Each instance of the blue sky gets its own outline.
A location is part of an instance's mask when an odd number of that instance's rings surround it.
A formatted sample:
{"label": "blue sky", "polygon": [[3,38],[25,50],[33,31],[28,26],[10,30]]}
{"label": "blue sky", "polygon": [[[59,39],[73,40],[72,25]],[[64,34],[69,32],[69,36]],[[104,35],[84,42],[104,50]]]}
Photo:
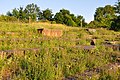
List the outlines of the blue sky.
{"label": "blue sky", "polygon": [[0,14],[6,14],[6,12],[11,10],[15,8],[19,8],[21,6],[25,7],[27,4],[34,3],[36,4],[41,8],[39,9],[44,10],[48,8],[53,10],[51,11],[55,14],[57,11],[58,13],[60,9],[65,8],[63,9],[68,9],[69,11],[77,16],[78,15],[82,15],[85,19],[86,22],[89,22],[94,19],[94,15],[96,8],[107,5],[111,4],[109,5],[114,5],[117,0],[1,0],[0,3]]}

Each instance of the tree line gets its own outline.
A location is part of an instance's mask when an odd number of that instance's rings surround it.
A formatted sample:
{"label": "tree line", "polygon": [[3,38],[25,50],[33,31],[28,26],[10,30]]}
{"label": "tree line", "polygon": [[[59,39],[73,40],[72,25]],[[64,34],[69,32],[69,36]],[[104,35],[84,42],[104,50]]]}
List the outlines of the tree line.
{"label": "tree line", "polygon": [[53,23],[57,23],[64,24],[70,26],[85,26],[86,24],[84,19],[83,16],[80,15],[76,16],[73,14],[71,14],[69,10],[63,9],[62,9],[54,15],[52,12],[52,10],[48,8],[45,10],[40,10],[40,9],[36,4],[32,3],[33,4],[29,4],[24,8],[22,7],[13,9],[11,13],[10,10],[8,13],[7,11],[7,16],[13,16],[17,18],[19,22],[20,21],[24,21],[28,22],[35,21],[51,21]]}
{"label": "tree line", "polygon": [[107,5],[103,7],[100,7],[96,8],[96,10],[94,15],[94,19],[95,20],[91,21],[88,25],[85,21],[84,17],[80,15],[75,16],[75,14],[71,14],[69,10],[63,9],[62,9],[58,12],[55,14],[53,14],[52,10],[48,8],[45,10],[40,10],[40,6],[39,8],[36,4],[33,4],[35,3],[29,4],[24,8],[23,7],[15,8],[10,12],[10,11],[7,12],[7,16],[2,15],[1,17],[0,15],[0,21],[3,20],[8,21],[12,20],[17,21],[15,20],[20,21],[26,22],[41,21],[50,21],[51,23],[55,23],[64,24],[68,26],[74,26],[79,27],[79,26],[95,28],[101,27],[114,30],[119,31],[120,29],[120,1],[118,0],[119,1],[115,3],[115,5],[111,6],[113,5]]}
{"label": "tree line", "polygon": [[120,1],[118,0],[118,1],[114,6],[108,5],[107,5],[104,7],[98,7],[95,12],[94,16],[94,20],[89,23],[88,26],[91,27],[95,27],[93,28],[100,27],[101,27],[114,30],[119,31],[120,31]]}

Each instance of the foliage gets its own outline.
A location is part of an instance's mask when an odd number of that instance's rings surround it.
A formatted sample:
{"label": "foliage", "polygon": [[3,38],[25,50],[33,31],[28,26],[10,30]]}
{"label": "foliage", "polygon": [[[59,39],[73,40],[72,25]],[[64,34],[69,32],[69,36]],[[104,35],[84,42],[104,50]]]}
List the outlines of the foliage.
{"label": "foliage", "polygon": [[40,17],[40,13],[41,13],[39,8],[36,4],[32,3],[33,4],[28,4],[25,8],[25,9],[22,7],[13,9],[12,12],[8,12],[7,15],[9,16],[13,16],[17,18],[19,22],[19,20],[25,21],[26,20],[30,22],[30,20],[35,21],[36,21],[37,17]]}
{"label": "foliage", "polygon": [[104,7],[99,7],[97,8],[94,16],[94,20],[89,23],[88,26],[94,28],[101,27],[114,30],[117,31],[119,31],[120,29],[120,23],[119,25],[120,17],[120,1],[118,0],[118,2],[114,5],[116,6],[107,5]]}
{"label": "foliage", "polygon": [[53,14],[51,9],[47,8],[46,10],[42,10],[42,12],[40,9],[36,4],[32,3],[33,4],[28,4],[25,8],[25,9],[22,7],[13,9],[11,13],[9,10],[7,13],[8,16],[13,16],[17,18],[19,22],[20,21],[27,22],[31,23],[29,22],[34,21],[47,21],[45,20],[51,21],[55,21],[57,23],[64,24],[68,26],[77,26],[77,27],[81,26],[85,26],[88,24],[86,23],[85,22],[85,18],[84,20],[83,16],[80,15],[76,16],[75,15],[70,13],[70,11],[65,9],[61,9],[59,13],[58,11],[55,15],[56,16],[52,16],[55,14]]}
{"label": "foliage", "polygon": [[62,13],[58,12],[60,13],[56,13],[54,17],[54,19],[57,23],[64,24],[64,21],[63,23],[64,15],[63,17]]}
{"label": "foliage", "polygon": [[119,19],[120,13],[120,1],[118,0],[118,2],[114,5],[116,6],[107,5],[104,7],[98,7],[95,12],[94,18],[93,22],[92,20],[89,24],[86,23],[84,18],[82,17],[84,16],[79,15],[75,16],[74,14],[71,14],[69,10],[63,9],[62,9],[54,15],[52,12],[52,10],[48,8],[46,10],[42,10],[42,12],[40,9],[36,4],[32,3],[33,4],[29,4],[24,8],[22,7],[13,9],[12,12],[8,11],[7,14],[7,16],[12,16],[17,18],[19,23],[19,21],[24,22],[29,22],[29,23],[33,21],[40,21],[44,22],[49,21],[47,22],[51,21],[55,23],[57,23],[64,24],[68,26],[83,27],[87,26],[92,28],[96,28],[101,27],[114,30],[119,31],[120,27],[118,26],[120,26],[119,21],[120,17]]}
{"label": "foliage", "polygon": [[97,8],[94,16],[94,20],[98,22],[97,28],[98,27],[104,27],[109,29],[112,23],[112,21],[115,17],[115,12],[114,7],[110,5],[106,5],[105,7],[101,7]]}
{"label": "foliage", "polygon": [[114,22],[112,24],[110,29],[117,31],[120,31],[120,16],[119,16],[113,20]]}
{"label": "foliage", "polygon": [[118,0],[118,1],[115,6],[115,9],[117,17],[113,19],[113,21],[112,25],[110,29],[117,30],[115,31],[120,31],[120,1]]}
{"label": "foliage", "polygon": [[40,11],[39,7],[35,4],[31,3],[33,4],[28,4],[26,7],[24,11],[26,15],[26,18],[29,19],[29,18],[33,20],[34,21],[37,19],[38,15],[40,12]]}
{"label": "foliage", "polygon": [[6,15],[10,16],[14,16],[13,15],[9,10]]}
{"label": "foliage", "polygon": [[117,14],[120,15],[120,0],[118,0],[118,1],[115,5],[115,9]]}
{"label": "foliage", "polygon": [[98,21],[94,21],[96,20],[92,21],[87,25],[89,28],[96,28],[98,25]]}
{"label": "foliage", "polygon": [[76,24],[72,19],[70,15],[66,14],[65,13],[64,20],[64,24],[68,25],[69,26],[78,26]]}
{"label": "foliage", "polygon": [[[54,20],[58,23],[65,24],[69,26],[86,26],[86,24],[84,20],[83,21],[83,16],[80,15],[76,17],[75,15],[70,13],[70,11],[65,9],[61,9],[60,12],[56,13],[55,17],[54,15]],[[81,25],[82,24],[84,25]]]}
{"label": "foliage", "polygon": [[17,20],[17,18],[12,16],[8,16],[2,15],[0,17],[0,22],[16,22]]}
{"label": "foliage", "polygon": [[53,17],[52,10],[48,9],[45,10],[43,10],[43,18],[48,20],[51,21],[52,21],[52,15]]}
{"label": "foliage", "polygon": [[[16,8],[14,9],[13,9],[12,13],[11,13],[14,17],[19,18],[19,12]],[[8,14],[8,16],[9,16],[9,15]]]}
{"label": "foliage", "polygon": [[[92,36],[98,38],[97,41],[95,49],[91,50],[85,50],[81,47],[79,46],[86,45],[90,45],[89,34],[84,28],[81,29],[77,27],[67,27],[64,25],[47,23],[43,23],[39,22],[31,24],[25,23],[0,22],[0,30],[2,30],[0,34],[0,49],[4,51],[0,53],[9,53],[10,50],[11,54],[12,54],[10,58],[7,58],[4,54],[2,58],[0,54],[0,79],[4,79],[23,80],[61,80],[65,78],[69,78],[71,76],[75,77],[73,76],[79,75],[78,77],[82,78],[87,71],[98,68],[103,69],[103,72],[100,72],[93,74],[98,77],[96,78],[101,80],[104,79],[117,79],[119,76],[119,72],[120,74],[119,69],[117,75],[116,73],[113,75],[109,75],[107,72],[105,75],[105,72],[108,68],[104,70],[104,66],[111,62],[111,54],[115,52],[111,48],[107,48],[101,45],[105,39],[109,40],[113,39],[119,41],[115,35],[119,33],[120,32],[111,31],[103,29],[96,29],[96,33],[93,33]],[[39,26],[41,26],[44,28],[50,28],[63,30],[64,34],[60,37],[48,37],[37,33],[37,28],[38,30]],[[89,76],[89,73],[88,76],[84,78],[82,79],[87,79]],[[94,76],[90,76],[92,79],[93,77]],[[106,37],[103,35],[107,35]],[[115,59],[114,62],[116,61]]]}

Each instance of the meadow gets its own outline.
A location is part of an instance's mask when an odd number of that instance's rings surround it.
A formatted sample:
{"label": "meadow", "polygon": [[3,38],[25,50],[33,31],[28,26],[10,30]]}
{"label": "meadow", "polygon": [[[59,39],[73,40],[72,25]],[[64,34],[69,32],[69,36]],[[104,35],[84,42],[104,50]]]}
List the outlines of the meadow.
{"label": "meadow", "polygon": [[[108,30],[103,28],[97,28],[95,32],[91,32],[86,30],[86,28],[73,27],[67,26],[60,24],[54,24],[42,22],[34,23],[24,23],[0,22],[0,79],[3,80],[119,80],[120,78],[120,66],[119,62],[120,52],[120,46],[118,46],[119,48],[118,49],[114,49],[108,46],[103,45],[107,42],[109,42],[109,44],[118,45],[120,45],[120,32],[116,32],[112,30]],[[45,36],[37,32],[38,28],[55,29],[62,30],[64,34],[60,37],[53,37]],[[83,46],[90,46],[91,39],[96,39],[95,47],[91,49],[85,49],[81,47]]]}

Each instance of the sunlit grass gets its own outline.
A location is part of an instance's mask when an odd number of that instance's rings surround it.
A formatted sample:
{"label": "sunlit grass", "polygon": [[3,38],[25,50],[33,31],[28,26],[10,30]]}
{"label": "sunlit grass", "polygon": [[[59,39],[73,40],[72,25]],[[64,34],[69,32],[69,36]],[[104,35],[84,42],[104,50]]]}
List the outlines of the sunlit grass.
{"label": "sunlit grass", "polygon": [[[66,77],[71,76],[75,76],[75,75],[84,73],[86,70],[90,70],[96,68],[102,68],[103,72],[99,72],[98,74],[94,74],[94,76],[90,79],[103,79],[103,78],[108,76],[108,73],[106,73],[107,69],[103,70],[104,65],[105,65],[111,62],[116,62],[116,56],[114,59],[111,57],[115,52],[119,53],[119,51],[115,51],[111,48],[106,48],[106,47],[101,44],[103,44],[105,40],[112,41],[119,41],[116,43],[120,44],[120,40],[119,36],[120,32],[117,32],[104,29],[96,29],[96,32],[95,32],[91,34],[84,28],[74,27],[70,27],[60,24],[54,24],[42,22],[32,23],[14,23],[0,22],[0,50],[19,50],[17,51],[12,53],[13,54],[9,59],[0,57],[0,79],[4,79],[25,80],[61,80]],[[42,36],[44,35],[38,33],[37,30],[39,28],[56,29],[63,30],[63,35],[60,37],[54,37]],[[95,49],[89,50],[85,50],[80,47],[75,47],[77,46],[90,45],[91,39],[94,39],[92,38],[96,38],[96,45]],[[109,76],[111,76],[116,79],[118,79],[116,75],[109,74]],[[36,51],[34,50],[29,50],[31,47],[31,49],[35,48],[40,49]],[[85,76],[78,76],[78,78],[83,79],[81,78]],[[19,51],[21,49],[27,49],[23,51]],[[118,69],[118,74],[120,74],[119,70]],[[7,52],[2,52],[5,53]]]}

